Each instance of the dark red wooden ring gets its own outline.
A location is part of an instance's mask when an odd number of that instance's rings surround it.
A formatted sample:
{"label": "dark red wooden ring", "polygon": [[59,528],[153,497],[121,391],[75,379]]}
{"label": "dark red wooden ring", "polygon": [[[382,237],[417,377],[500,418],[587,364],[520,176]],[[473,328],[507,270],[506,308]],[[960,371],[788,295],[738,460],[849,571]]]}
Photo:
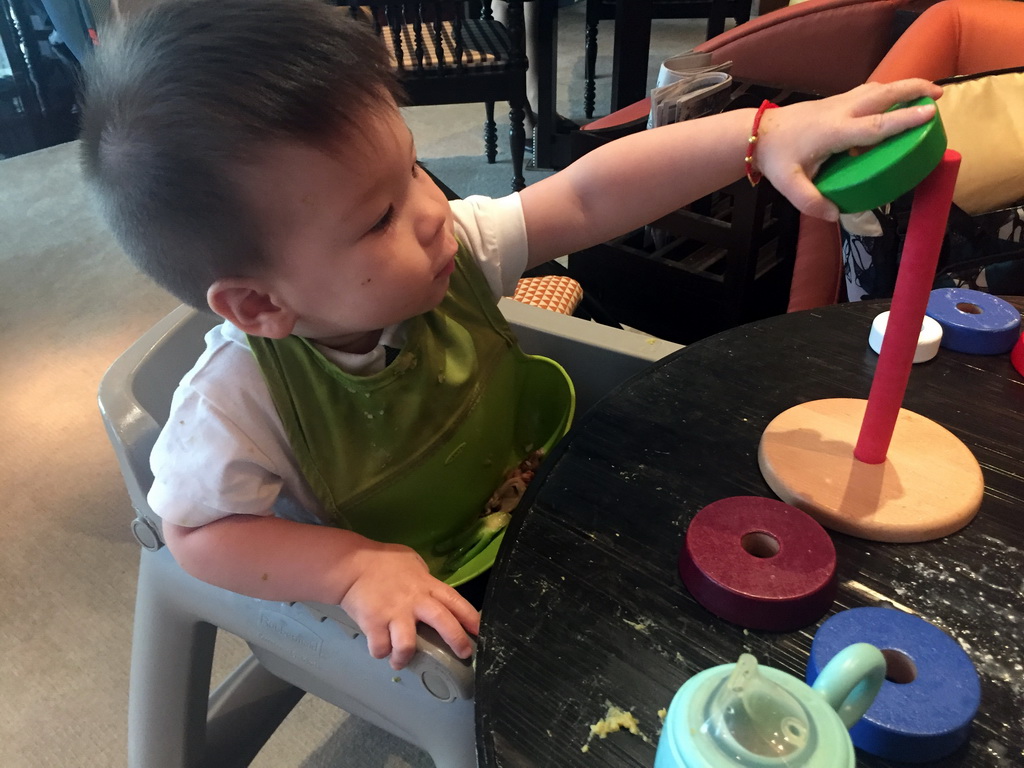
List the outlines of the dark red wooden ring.
{"label": "dark red wooden ring", "polygon": [[738,496],[722,499],[701,509],[690,522],[679,560],[679,572],[686,587],[700,604],[718,616],[748,628],[778,631],[790,631],[812,623],[824,615],[834,600],[836,588],[836,556],[833,543],[824,528],[803,511],[775,499],[751,496]]}

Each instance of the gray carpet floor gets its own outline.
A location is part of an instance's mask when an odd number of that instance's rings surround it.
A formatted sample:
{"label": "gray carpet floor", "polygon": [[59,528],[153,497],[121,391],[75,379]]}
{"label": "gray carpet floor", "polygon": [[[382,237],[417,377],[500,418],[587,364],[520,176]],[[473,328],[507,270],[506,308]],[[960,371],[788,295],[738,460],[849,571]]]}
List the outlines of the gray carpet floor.
{"label": "gray carpet floor", "polygon": [[[108,364],[142,332],[176,305],[172,298],[135,273],[91,209],[77,166],[77,146],[71,143],[0,161],[0,486],[3,490],[0,531],[0,766],[7,768],[116,768],[125,764],[128,669],[138,548],[128,529],[132,513],[96,407],[96,387]],[[424,753],[308,695],[252,764],[258,768],[350,766],[361,768],[408,768],[433,765]],[[507,194],[512,170],[504,142],[497,164],[488,166],[482,157],[482,105],[412,108],[406,111],[422,157],[433,171],[459,194]],[[582,6],[574,6],[560,14],[559,111],[570,117],[581,117],[583,85]],[[655,21],[651,72],[661,59],[703,40],[703,21]],[[612,23],[602,24],[597,109],[608,109]],[[240,642],[225,635],[218,648],[217,670],[227,671],[246,654]],[[527,182],[539,179],[543,172],[529,171]]]}

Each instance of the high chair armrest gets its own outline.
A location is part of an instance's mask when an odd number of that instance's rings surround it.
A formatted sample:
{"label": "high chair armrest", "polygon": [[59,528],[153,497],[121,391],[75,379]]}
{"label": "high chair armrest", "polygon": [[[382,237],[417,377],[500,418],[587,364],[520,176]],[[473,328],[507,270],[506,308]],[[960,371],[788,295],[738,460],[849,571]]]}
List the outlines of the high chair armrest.
{"label": "high chair armrest", "polygon": [[[410,663],[404,670],[417,677],[431,694],[442,701],[457,699],[469,700],[473,698],[475,689],[475,674],[471,657],[466,660],[458,658],[433,628],[422,624],[418,626],[417,651]],[[352,638],[362,634],[357,624],[340,606],[311,602],[303,604],[316,616],[323,620],[335,621],[349,632]]]}

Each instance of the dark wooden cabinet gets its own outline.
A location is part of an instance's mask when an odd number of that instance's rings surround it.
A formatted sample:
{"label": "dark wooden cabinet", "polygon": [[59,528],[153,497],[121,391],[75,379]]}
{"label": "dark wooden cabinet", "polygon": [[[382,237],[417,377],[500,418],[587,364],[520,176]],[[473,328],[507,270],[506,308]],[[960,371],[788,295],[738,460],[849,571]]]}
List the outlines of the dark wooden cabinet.
{"label": "dark wooden cabinet", "polygon": [[793,268],[797,227],[797,211],[765,181],[753,188],[745,178],[645,228],[568,257],[570,274],[620,323],[678,343],[690,343],[720,331],[786,311]]}

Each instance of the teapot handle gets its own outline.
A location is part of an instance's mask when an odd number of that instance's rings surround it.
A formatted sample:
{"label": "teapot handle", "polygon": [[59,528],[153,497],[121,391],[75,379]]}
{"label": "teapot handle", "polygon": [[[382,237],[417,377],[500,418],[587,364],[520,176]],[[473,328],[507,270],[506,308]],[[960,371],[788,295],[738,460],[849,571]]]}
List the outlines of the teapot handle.
{"label": "teapot handle", "polygon": [[832,658],[818,676],[812,687],[824,696],[827,702],[837,713],[847,730],[851,727],[864,715],[879,692],[886,673],[886,660],[879,649],[867,643],[856,643],[846,647]]}

